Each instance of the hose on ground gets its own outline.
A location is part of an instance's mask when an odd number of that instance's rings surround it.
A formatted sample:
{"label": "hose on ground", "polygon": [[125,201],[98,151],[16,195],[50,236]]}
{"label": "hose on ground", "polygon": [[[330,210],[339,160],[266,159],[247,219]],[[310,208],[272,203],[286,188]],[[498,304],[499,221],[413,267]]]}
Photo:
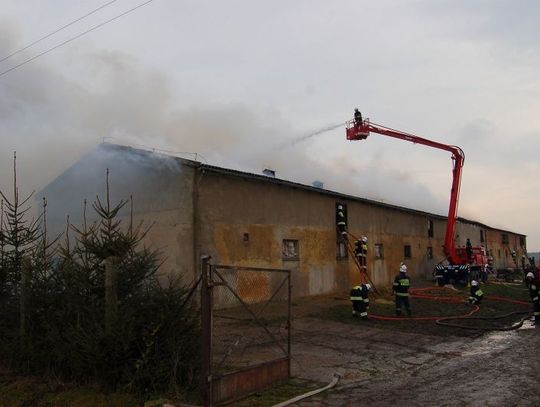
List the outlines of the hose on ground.
{"label": "hose on ground", "polygon": [[322,392],[331,388],[335,386],[341,377],[338,373],[334,373],[334,376],[331,382],[327,385],[323,387],[303,394],[275,405],[272,407],[284,407],[289,405]]}
{"label": "hose on ground", "polygon": [[[464,329],[476,330],[497,331],[508,331],[520,328],[525,320],[532,314],[530,311],[517,311],[506,314],[497,316],[487,317],[447,317],[438,319],[434,322],[439,325],[452,327]],[[496,327],[498,326],[470,326],[453,323],[446,322],[444,321],[451,320],[461,319],[474,320],[493,320],[505,318],[515,315],[519,315],[520,314],[527,314],[525,317],[521,318],[519,322],[515,323],[510,326]]]}

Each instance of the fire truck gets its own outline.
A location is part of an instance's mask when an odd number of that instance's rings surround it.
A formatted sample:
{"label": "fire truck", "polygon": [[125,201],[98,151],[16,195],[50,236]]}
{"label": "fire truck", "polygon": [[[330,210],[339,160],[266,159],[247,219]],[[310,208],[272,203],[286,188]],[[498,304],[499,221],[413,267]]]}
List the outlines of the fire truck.
{"label": "fire truck", "polygon": [[445,284],[453,282],[459,284],[468,284],[472,279],[476,279],[485,271],[488,261],[484,247],[462,246],[456,248],[454,236],[457,217],[458,202],[462,171],[465,157],[463,150],[459,147],[454,145],[448,145],[384,126],[373,123],[368,119],[358,119],[347,122],[346,134],[347,140],[365,140],[373,133],[447,151],[451,153],[452,163],[452,183],[443,250],[445,258],[435,266],[434,275],[438,283]]}

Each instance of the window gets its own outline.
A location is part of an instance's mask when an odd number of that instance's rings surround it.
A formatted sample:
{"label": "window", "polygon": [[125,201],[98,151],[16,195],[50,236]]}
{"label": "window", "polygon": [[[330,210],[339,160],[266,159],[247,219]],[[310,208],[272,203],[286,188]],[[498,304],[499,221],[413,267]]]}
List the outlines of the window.
{"label": "window", "polygon": [[411,246],[409,245],[405,245],[404,248],[404,258],[411,258]]}
{"label": "window", "polygon": [[380,244],[378,243],[374,245],[374,253],[375,259],[383,259],[384,255],[383,248],[383,244]]}
{"label": "window", "polygon": [[502,240],[502,244],[507,244],[509,243],[508,234],[506,233],[502,233],[501,236]]}
{"label": "window", "polygon": [[427,247],[427,259],[433,259],[433,250],[431,246]]}
{"label": "window", "polygon": [[337,241],[337,258],[338,260],[347,259],[348,255],[347,247],[343,241],[339,241],[338,243]]}
{"label": "window", "polygon": [[525,238],[524,236],[520,236],[519,238],[520,246],[524,247],[525,245]]}
{"label": "window", "polygon": [[284,239],[283,242],[283,247],[282,252],[283,260],[298,260],[299,258],[299,244],[298,240],[294,240]]}
{"label": "window", "polygon": [[428,237],[433,237],[434,235],[433,222],[434,221],[430,220],[428,222]]}
{"label": "window", "polygon": [[484,243],[485,239],[484,238],[484,230],[480,230],[480,242],[483,243]]}

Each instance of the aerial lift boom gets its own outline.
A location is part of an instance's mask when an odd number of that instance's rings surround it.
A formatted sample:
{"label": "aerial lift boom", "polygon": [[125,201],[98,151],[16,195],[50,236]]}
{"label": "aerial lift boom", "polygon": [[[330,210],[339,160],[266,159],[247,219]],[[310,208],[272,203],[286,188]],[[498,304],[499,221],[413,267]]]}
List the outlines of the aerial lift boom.
{"label": "aerial lift boom", "polygon": [[459,193],[462,170],[465,156],[461,148],[457,146],[444,144],[373,123],[367,119],[360,121],[351,121],[347,123],[346,135],[348,140],[363,140],[367,138],[370,133],[374,133],[407,141],[415,144],[419,144],[447,151],[452,154],[453,167],[452,171],[453,177],[450,196],[450,203],[448,211],[448,218],[443,249],[446,257],[450,265],[462,265],[468,263],[463,249],[457,250],[454,241],[455,223],[456,225]]}

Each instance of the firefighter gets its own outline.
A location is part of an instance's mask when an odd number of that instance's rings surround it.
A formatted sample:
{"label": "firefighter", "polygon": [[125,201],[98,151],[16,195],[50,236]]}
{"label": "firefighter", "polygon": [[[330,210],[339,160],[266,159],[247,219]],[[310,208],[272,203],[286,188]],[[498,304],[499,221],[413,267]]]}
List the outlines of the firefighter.
{"label": "firefighter", "polygon": [[362,236],[361,239],[361,246],[363,263],[361,265],[365,267],[367,266],[367,253],[368,247],[367,242],[368,244],[368,239],[366,236]]}
{"label": "firefighter", "polygon": [[402,303],[404,305],[409,316],[412,314],[409,299],[410,279],[407,274],[407,266],[401,262],[400,267],[400,272],[396,277],[393,284],[393,290],[395,297],[396,315],[400,316],[401,314]]}
{"label": "firefighter", "polygon": [[360,265],[362,265],[362,259],[363,255],[362,244],[361,240],[355,240],[354,245],[354,254]]}
{"label": "firefighter", "polygon": [[535,325],[540,325],[540,300],[539,287],[534,274],[532,272],[528,272],[526,276],[526,283],[529,289],[531,300],[533,307]]}
{"label": "firefighter", "polygon": [[472,279],[471,284],[469,300],[469,303],[473,305],[480,305],[481,302],[483,297],[483,291],[480,289],[478,281]]}
{"label": "firefighter", "polygon": [[346,219],[344,210],[343,205],[338,205],[337,208],[336,217],[337,227],[340,234],[345,237],[347,234],[347,230],[346,232],[347,226]]}
{"label": "firefighter", "polygon": [[371,284],[362,284],[356,286],[351,289],[350,295],[350,299],[352,303],[352,314],[354,318],[360,316],[361,319],[368,320],[369,300],[369,292],[371,289]]}
{"label": "firefighter", "polygon": [[357,107],[354,112],[354,117],[355,125],[357,125],[357,126],[362,124],[362,120],[363,121],[361,112],[360,112]]}
{"label": "firefighter", "polygon": [[473,252],[472,245],[469,238],[467,238],[466,243],[466,247],[467,261],[470,263],[472,263],[473,257]]}

